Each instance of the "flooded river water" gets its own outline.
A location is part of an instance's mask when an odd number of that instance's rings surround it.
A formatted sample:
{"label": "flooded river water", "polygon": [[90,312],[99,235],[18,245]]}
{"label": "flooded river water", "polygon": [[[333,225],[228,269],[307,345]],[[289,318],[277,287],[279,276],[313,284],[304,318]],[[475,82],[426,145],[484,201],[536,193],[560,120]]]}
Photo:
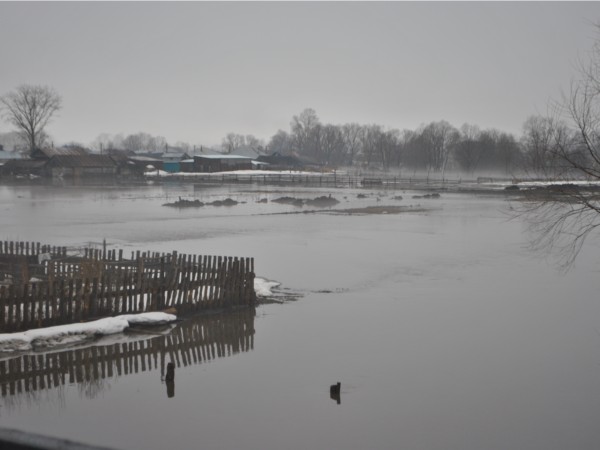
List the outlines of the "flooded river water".
{"label": "flooded river water", "polygon": [[[571,270],[563,274],[552,261],[528,249],[529,235],[521,219],[508,220],[506,196],[444,193],[438,198],[415,199],[416,192],[282,188],[259,186],[206,186],[173,183],[131,187],[0,186],[0,240],[35,240],[69,247],[100,246],[104,238],[109,248],[255,257],[256,276],[281,283],[281,291],[296,295],[279,303],[260,304],[255,310],[202,316],[144,334],[113,335],[86,346],[2,357],[13,375],[1,374],[0,425],[120,449],[446,449],[600,449],[600,359],[599,238],[589,239]],[[335,214],[323,208],[278,204],[271,200],[284,196],[311,198],[330,194],[341,202],[332,209],[390,205],[412,207],[398,214]],[[206,202],[231,198],[239,202],[236,206],[175,209],[162,206],[181,197]],[[172,360],[177,363],[174,386],[163,382],[164,364]],[[330,385],[341,382],[340,398],[330,397]]]}

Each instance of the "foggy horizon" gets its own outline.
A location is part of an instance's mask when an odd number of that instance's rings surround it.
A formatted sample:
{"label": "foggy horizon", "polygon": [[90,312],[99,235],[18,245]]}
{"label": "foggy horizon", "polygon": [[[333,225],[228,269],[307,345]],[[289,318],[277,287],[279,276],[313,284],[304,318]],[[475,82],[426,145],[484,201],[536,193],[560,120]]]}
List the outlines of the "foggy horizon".
{"label": "foggy horizon", "polygon": [[[280,129],[288,131],[291,118],[306,108],[314,109],[323,123],[378,124],[386,128],[413,129],[424,123],[445,120],[458,127],[465,123],[517,134],[528,115],[544,113],[550,100],[559,98],[575,74],[577,59],[586,57],[592,46],[600,5],[594,2],[540,3],[257,3],[161,2],[107,3],[1,2],[0,8],[3,72],[0,89],[2,95],[22,84],[50,85],[62,96],[63,107],[46,128],[56,144],[75,142],[90,145],[101,133],[126,135],[142,132],[165,137],[170,146],[179,141],[195,145],[218,145],[227,133],[252,134],[267,141]],[[15,128],[2,120],[0,134]]]}

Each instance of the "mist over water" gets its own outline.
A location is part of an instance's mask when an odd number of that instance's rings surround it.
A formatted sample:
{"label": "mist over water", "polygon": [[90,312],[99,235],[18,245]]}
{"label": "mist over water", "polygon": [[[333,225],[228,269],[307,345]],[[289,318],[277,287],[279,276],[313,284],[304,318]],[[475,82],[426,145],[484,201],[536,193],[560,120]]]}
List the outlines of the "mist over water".
{"label": "mist over water", "polygon": [[[529,250],[526,225],[518,219],[509,220],[507,196],[442,193],[439,198],[415,199],[418,192],[249,186],[213,186],[174,183],[132,187],[0,186],[0,240],[31,240],[72,247],[107,244],[130,251],[142,250],[255,257],[256,276],[280,282],[282,289],[302,295],[296,301],[261,305],[249,314],[189,320],[157,336],[128,335],[114,338],[131,356],[99,358],[98,371],[76,360],[92,353],[61,348],[63,360],[83,369],[66,374],[63,382],[40,385],[3,390],[0,399],[0,423],[4,426],[121,449],[205,448],[288,449],[591,449],[600,447],[600,303],[597,299],[599,238],[591,237],[571,270],[562,274],[551,260]],[[300,211],[317,208],[277,204],[271,201],[285,195],[308,199],[330,194],[341,202],[334,209],[389,205],[422,207],[398,214],[333,215],[328,209],[307,215]],[[241,203],[232,207],[170,208],[161,206],[180,197],[206,202],[231,198]],[[173,395],[161,379],[161,359],[177,361]],[[340,404],[330,397],[329,386],[341,381]],[[94,354],[104,355],[113,341],[99,340]]]}

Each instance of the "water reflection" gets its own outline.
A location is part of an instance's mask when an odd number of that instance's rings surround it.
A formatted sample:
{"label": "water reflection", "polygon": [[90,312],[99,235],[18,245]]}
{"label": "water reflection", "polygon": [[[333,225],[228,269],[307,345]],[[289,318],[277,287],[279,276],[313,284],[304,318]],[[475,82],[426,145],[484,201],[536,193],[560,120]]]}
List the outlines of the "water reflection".
{"label": "water reflection", "polygon": [[7,406],[18,404],[20,400],[38,398],[40,393],[56,388],[60,391],[65,384],[77,384],[81,395],[93,399],[110,387],[108,379],[149,371],[160,371],[160,377],[166,381],[168,397],[174,397],[174,373],[176,368],[194,365],[252,350],[254,346],[254,330],[255,308],[245,308],[236,311],[200,316],[188,319],[175,326],[168,334],[149,337],[145,334],[139,334],[140,339],[106,345],[99,344],[86,347],[54,352],[27,354],[12,358],[0,360],[0,392]]}

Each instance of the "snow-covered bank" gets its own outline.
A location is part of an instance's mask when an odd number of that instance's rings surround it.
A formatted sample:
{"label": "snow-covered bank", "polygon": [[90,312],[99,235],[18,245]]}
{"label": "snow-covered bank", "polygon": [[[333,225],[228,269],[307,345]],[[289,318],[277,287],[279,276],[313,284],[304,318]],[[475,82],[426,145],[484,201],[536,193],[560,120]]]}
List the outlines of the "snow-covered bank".
{"label": "snow-covered bank", "polygon": [[18,333],[0,334],[0,352],[25,351],[40,348],[44,348],[76,343],[92,339],[98,336],[120,333],[131,325],[138,324],[153,324],[157,325],[171,322],[177,320],[175,315],[158,312],[140,313],[142,314],[124,315],[100,319],[92,322],[71,324],[31,330]]}
{"label": "snow-covered bank", "polygon": [[145,177],[150,178],[154,178],[158,177],[162,178],[175,177],[179,178],[182,177],[186,178],[201,177],[222,177],[223,175],[232,176],[246,176],[250,175],[255,176],[272,176],[287,175],[316,176],[314,177],[329,175],[333,175],[333,172],[296,171],[292,170],[271,171],[259,170],[243,170],[219,172],[177,172],[173,173],[162,170],[153,170],[144,173]]}
{"label": "snow-covered bank", "polygon": [[269,297],[273,295],[272,289],[281,285],[279,282],[267,280],[262,278],[256,277],[254,280],[254,287],[257,297]]}
{"label": "snow-covered bank", "polygon": [[[79,343],[102,336],[120,333],[132,325],[158,325],[173,322],[178,318],[174,315],[160,312],[147,312],[149,313],[132,314],[100,319],[92,322],[71,324],[30,330],[24,332],[0,334],[0,353],[35,350]],[[271,289],[281,286],[279,282],[256,277],[254,281],[254,287],[258,297],[270,297],[274,295]]]}

